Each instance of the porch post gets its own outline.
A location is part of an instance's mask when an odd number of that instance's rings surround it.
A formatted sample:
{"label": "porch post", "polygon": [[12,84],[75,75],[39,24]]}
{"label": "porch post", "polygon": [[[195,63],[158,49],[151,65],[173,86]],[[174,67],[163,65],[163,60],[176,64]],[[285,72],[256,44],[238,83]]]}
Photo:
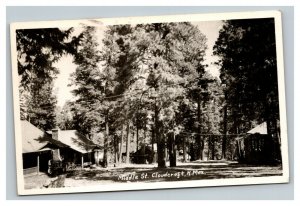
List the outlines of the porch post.
{"label": "porch post", "polygon": [[37,156],[37,174],[39,174],[39,166],[40,168],[39,159],[39,153]]}
{"label": "porch post", "polygon": [[88,154],[89,161],[90,163],[88,164],[91,164],[92,160],[91,156],[92,154],[90,151]]}
{"label": "porch post", "polygon": [[83,164],[84,160],[83,158],[83,154],[81,154],[81,168],[83,168]]}

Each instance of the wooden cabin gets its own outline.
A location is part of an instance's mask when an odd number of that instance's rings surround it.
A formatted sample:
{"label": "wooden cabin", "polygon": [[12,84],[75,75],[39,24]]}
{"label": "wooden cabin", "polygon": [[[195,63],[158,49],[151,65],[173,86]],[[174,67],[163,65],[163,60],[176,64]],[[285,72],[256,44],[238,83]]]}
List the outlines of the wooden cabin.
{"label": "wooden cabin", "polygon": [[68,146],[58,141],[53,140],[49,135],[29,122],[27,121],[21,121],[22,143],[22,149],[23,171],[23,175],[31,174],[35,174],[41,172],[46,172],[48,168],[48,162],[52,157],[52,150],[58,149],[67,148]]}
{"label": "wooden cabin", "polygon": [[63,148],[59,148],[59,154],[61,158],[62,159],[66,162],[71,162],[81,166],[82,168],[85,165],[91,164],[95,163],[94,154],[94,149],[96,146],[93,142],[82,135],[76,130],[61,130],[58,128],[56,128],[51,131],[47,131],[48,134],[51,134],[52,138],[53,139],[58,141],[68,146],[68,147]]}
{"label": "wooden cabin", "polygon": [[48,168],[48,164],[51,159],[59,160],[63,160],[64,162],[73,163],[78,166],[84,167],[86,165],[94,164],[97,154],[99,154],[99,148],[90,140],[85,137],[75,130],[60,130],[59,128],[55,128],[51,131],[44,132],[40,129],[36,127],[28,121],[21,121],[22,143],[22,149],[23,171],[24,175],[42,172],[46,172]]}
{"label": "wooden cabin", "polygon": [[275,142],[271,135],[270,136],[267,132],[267,125],[265,121],[264,123],[263,123],[248,131],[246,135],[237,139],[237,152],[238,160],[240,163],[255,164],[272,164],[277,162],[276,152],[274,148],[275,148]]}

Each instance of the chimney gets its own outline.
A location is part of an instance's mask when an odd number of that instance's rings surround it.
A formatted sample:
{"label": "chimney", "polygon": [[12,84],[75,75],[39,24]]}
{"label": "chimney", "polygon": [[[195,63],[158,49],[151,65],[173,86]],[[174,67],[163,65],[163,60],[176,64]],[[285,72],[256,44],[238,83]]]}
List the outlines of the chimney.
{"label": "chimney", "polygon": [[59,127],[58,129],[57,125],[53,130],[52,128],[52,139],[58,140]]}
{"label": "chimney", "polygon": [[[57,149],[53,149],[52,151],[52,155],[54,156],[52,156],[53,160],[57,161],[61,161],[60,153],[60,149],[58,147]],[[60,129],[56,126],[53,130],[52,128],[52,139],[57,140],[58,140],[59,130]]]}

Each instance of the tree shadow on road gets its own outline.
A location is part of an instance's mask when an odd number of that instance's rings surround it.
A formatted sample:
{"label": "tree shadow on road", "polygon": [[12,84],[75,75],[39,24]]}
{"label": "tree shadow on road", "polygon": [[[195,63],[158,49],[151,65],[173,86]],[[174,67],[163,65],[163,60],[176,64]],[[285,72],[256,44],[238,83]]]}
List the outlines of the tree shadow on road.
{"label": "tree shadow on road", "polygon": [[103,181],[117,182],[121,183],[124,182],[149,182],[172,181],[198,180],[213,179],[235,178],[252,177],[277,176],[282,175],[282,168],[279,166],[268,166],[264,165],[262,166],[233,163],[225,163],[217,164],[212,162],[210,163],[189,163],[181,164],[176,167],[161,168],[145,166],[146,167],[140,166],[139,167],[131,166],[120,168],[103,169],[97,170],[97,169],[73,171],[67,173],[67,178],[72,178],[76,180],[81,179],[92,181],[99,181],[99,183]]}

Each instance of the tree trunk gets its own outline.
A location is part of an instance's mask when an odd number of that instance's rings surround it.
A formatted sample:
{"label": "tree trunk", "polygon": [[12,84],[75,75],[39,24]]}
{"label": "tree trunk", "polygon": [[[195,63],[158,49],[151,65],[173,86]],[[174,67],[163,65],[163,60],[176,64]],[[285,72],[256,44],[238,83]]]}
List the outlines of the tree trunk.
{"label": "tree trunk", "polygon": [[146,137],[146,133],[147,131],[145,126],[144,129],[144,137],[142,142],[141,151],[142,156],[143,160],[143,164],[147,163],[146,162],[145,153],[145,145]]}
{"label": "tree trunk", "polygon": [[212,146],[212,160],[215,160],[215,137],[214,136],[210,137],[212,138],[212,144],[211,142]]}
{"label": "tree trunk", "polygon": [[124,128],[124,124],[122,124],[121,138],[120,143],[119,158],[119,163],[121,164],[122,163],[123,149],[123,138]]}
{"label": "tree trunk", "polygon": [[152,150],[154,153],[154,145],[155,139],[154,141],[155,135],[154,128],[152,125],[151,132],[151,138]]}
{"label": "tree trunk", "polygon": [[190,161],[195,161],[196,160],[195,157],[195,148],[194,143],[190,143],[189,147],[190,157]]}
{"label": "tree trunk", "polygon": [[273,146],[272,144],[272,152],[271,150],[272,155],[270,160],[269,161],[273,162],[273,163],[277,161],[281,162],[282,161],[280,143],[279,138],[277,135],[277,121],[276,116],[275,118],[272,109],[271,111],[270,105],[268,102],[268,100],[266,100],[265,103],[265,116],[267,127],[267,131],[268,137],[272,139]]}
{"label": "tree trunk", "polygon": [[109,129],[108,116],[107,114],[105,118],[105,122],[106,134],[104,140],[104,149],[103,162],[103,166],[105,169],[108,165],[108,143],[109,133]]}
{"label": "tree trunk", "polygon": [[204,155],[205,151],[204,149],[205,143],[205,136],[202,136],[201,145],[201,160],[204,160],[205,153]]}
{"label": "tree trunk", "polygon": [[118,145],[119,144],[117,135],[114,135],[114,146],[115,160],[115,165],[116,167],[119,163],[118,158],[118,154],[119,150]]}
{"label": "tree trunk", "polygon": [[153,158],[152,163],[156,163],[157,161],[157,153],[154,151],[155,147],[154,149],[155,139],[155,133],[154,126],[152,126],[151,133],[151,142],[152,146]]}
{"label": "tree trunk", "polygon": [[160,141],[159,143],[158,141],[157,148],[157,157],[158,167],[160,168],[164,168],[166,167],[165,152],[165,147],[164,142]]}
{"label": "tree trunk", "polygon": [[126,164],[129,164],[130,162],[130,124],[129,120],[127,120],[126,139]]}
{"label": "tree trunk", "polygon": [[[226,144],[227,134],[227,103],[225,103],[226,105],[224,107],[224,112],[223,127],[223,131],[224,135],[223,133],[222,144],[222,159],[226,159],[226,150],[227,142]],[[226,93],[225,95],[225,101],[226,99]]]}
{"label": "tree trunk", "polygon": [[139,141],[139,133],[138,120],[136,122],[136,153],[138,151]]}
{"label": "tree trunk", "polygon": [[183,136],[183,162],[184,162],[188,161],[186,159],[187,150],[186,152],[186,138],[187,137]]}
{"label": "tree trunk", "polygon": [[154,117],[155,123],[155,134],[157,142],[157,156],[158,168],[164,168],[166,167],[166,163],[165,146],[165,139],[163,133],[162,135],[163,131],[162,125],[159,121],[158,118],[159,112],[156,103],[155,104],[155,119]]}
{"label": "tree trunk", "polygon": [[197,148],[195,156],[195,160],[201,159],[202,161],[203,159],[203,147],[202,142],[203,144],[201,133],[202,132],[201,129],[201,123],[202,125],[201,118],[201,101],[199,96],[197,106],[197,112],[198,128],[198,133],[196,141],[196,148]]}
{"label": "tree trunk", "polygon": [[212,148],[211,141],[212,143],[211,139],[211,136],[209,136],[208,139],[208,154],[207,159],[210,160],[211,160],[211,155],[212,157],[211,152]]}
{"label": "tree trunk", "polygon": [[168,134],[168,147],[169,153],[170,167],[176,167],[176,153],[175,142],[175,138],[174,131],[172,134]]}

